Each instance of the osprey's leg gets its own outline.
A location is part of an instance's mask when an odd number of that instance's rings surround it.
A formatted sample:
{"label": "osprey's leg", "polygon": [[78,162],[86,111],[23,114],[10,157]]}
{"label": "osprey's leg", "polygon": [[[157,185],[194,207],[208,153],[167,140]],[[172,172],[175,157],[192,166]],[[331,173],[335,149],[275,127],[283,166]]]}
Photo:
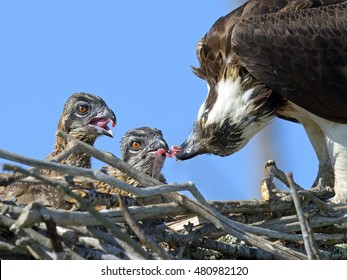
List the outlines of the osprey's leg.
{"label": "osprey's leg", "polygon": [[335,182],[334,185],[335,197],[331,200],[335,203],[347,203],[347,124],[338,124],[329,122],[331,123],[323,127],[326,137],[327,147],[334,171]]}
{"label": "osprey's leg", "polygon": [[317,177],[314,186],[318,183],[318,178],[323,178],[326,185],[334,187],[335,195],[332,201],[335,203],[342,203],[347,202],[347,124],[338,124],[325,120],[320,119],[320,127],[314,121],[305,122],[304,126],[316,153],[319,161],[319,168]]}
{"label": "osprey's leg", "polygon": [[323,132],[318,125],[311,121],[302,125],[305,126],[304,127],[308,136],[317,156],[319,163],[317,176],[312,186],[313,188],[317,185],[320,178],[323,178],[325,182],[325,185],[334,186],[334,171],[327,147],[326,138]]}
{"label": "osprey's leg", "polygon": [[316,186],[320,178],[324,179],[326,186],[334,187],[335,193],[335,197],[333,198],[333,202],[338,203],[347,201],[347,124],[338,124],[321,118],[289,102],[281,114],[298,120],[304,127],[319,161],[318,172],[317,177],[313,185]]}

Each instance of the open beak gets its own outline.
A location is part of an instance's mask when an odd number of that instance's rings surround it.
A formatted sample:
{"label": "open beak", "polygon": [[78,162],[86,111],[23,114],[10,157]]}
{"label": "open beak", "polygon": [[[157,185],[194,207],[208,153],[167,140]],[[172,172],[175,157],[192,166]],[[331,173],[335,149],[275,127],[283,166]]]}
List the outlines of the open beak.
{"label": "open beak", "polygon": [[101,135],[105,135],[111,137],[115,136],[114,135],[112,131],[108,126],[109,123],[111,123],[112,127],[115,127],[116,123],[116,117],[113,111],[107,107],[102,113],[98,115],[89,122],[89,125],[95,128]]}

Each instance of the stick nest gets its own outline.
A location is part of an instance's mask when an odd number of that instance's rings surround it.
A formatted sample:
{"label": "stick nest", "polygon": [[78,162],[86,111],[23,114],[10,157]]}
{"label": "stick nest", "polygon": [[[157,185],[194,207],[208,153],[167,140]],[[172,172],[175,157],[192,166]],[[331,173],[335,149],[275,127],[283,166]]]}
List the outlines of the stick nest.
{"label": "stick nest", "polygon": [[[318,185],[308,190],[303,189],[295,183],[291,173],[286,174],[276,167],[275,162],[270,161],[266,164],[264,178],[261,183],[263,200],[237,201],[207,201],[192,182],[165,185],[131,167],[113,155],[71,138],[66,133],[59,131],[58,135],[69,142],[69,146],[63,155],[50,161],[42,161],[29,158],[0,149],[0,158],[33,167],[25,170],[17,165],[4,165],[2,169],[12,172],[0,174],[0,192],[3,192],[8,185],[17,181],[47,184],[60,188],[75,204],[76,211],[47,208],[34,202],[24,207],[10,201],[0,201],[0,259],[181,259],[347,259],[347,205],[337,205],[327,202],[335,193],[320,180]],[[119,169],[139,182],[142,187],[134,187],[116,179],[98,170],[80,168],[64,165],[59,163],[63,158],[76,151],[85,153]],[[105,194],[91,190],[83,198],[72,190],[77,185],[91,186],[97,182],[103,182],[130,195],[114,195],[105,200]],[[42,169],[54,170],[67,175],[54,178],[40,175],[37,171]],[[276,178],[288,187],[288,191],[278,191],[272,181]],[[117,202],[118,208],[107,209],[109,201]],[[192,194],[193,199],[181,194],[184,189]],[[95,209],[102,204],[105,209],[99,211]],[[160,204],[155,198],[160,196]]]}

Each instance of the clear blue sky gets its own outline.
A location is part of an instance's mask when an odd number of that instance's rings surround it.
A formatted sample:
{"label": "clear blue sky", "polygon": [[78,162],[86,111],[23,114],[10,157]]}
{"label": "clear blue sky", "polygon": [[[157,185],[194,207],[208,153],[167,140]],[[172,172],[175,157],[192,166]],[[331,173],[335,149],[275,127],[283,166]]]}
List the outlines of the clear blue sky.
{"label": "clear blue sky", "polygon": [[[119,156],[119,142],[126,130],[142,126],[152,126],[161,129],[169,145],[181,144],[189,134],[200,106],[206,96],[206,84],[192,73],[190,66],[197,66],[196,44],[218,18],[236,7],[241,1],[180,0],[172,1],[71,1],[61,0],[57,1],[2,1],[0,5],[0,32],[1,36],[0,53],[0,148],[35,158],[42,159],[52,151],[58,120],[65,102],[72,93],[83,91],[101,96],[117,115],[118,124],[114,130],[115,138],[100,137],[95,146]],[[273,123],[262,133],[258,135],[242,150],[226,158],[205,155],[183,162],[167,159],[164,171],[169,182],[184,182],[190,180],[195,183],[207,199],[244,199],[259,198],[259,188],[266,159],[275,159],[279,167],[286,171],[292,171],[297,182],[306,188],[310,186],[316,175],[318,163],[304,131],[300,125],[278,120]],[[100,166],[100,162],[94,161],[94,168]],[[0,158],[0,164],[5,162]]]}

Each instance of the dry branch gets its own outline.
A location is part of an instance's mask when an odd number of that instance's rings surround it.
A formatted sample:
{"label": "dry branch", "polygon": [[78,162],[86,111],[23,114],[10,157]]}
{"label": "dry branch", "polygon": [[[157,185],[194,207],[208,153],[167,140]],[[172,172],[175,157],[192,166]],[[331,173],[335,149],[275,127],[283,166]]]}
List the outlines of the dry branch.
{"label": "dry branch", "polygon": [[[37,172],[7,165],[15,173],[6,175],[6,179],[0,181],[5,187],[11,182],[17,180],[56,186],[77,201],[82,211],[71,211],[46,208],[40,205],[33,204],[24,208],[10,203],[0,203],[0,234],[6,242],[0,244],[0,251],[37,258],[69,258],[132,259],[151,258],[153,253],[163,258],[197,257],[200,249],[205,258],[207,252],[214,258],[298,259],[307,259],[301,241],[309,235],[310,249],[315,241],[322,246],[325,240],[331,244],[342,243],[346,238],[347,233],[340,224],[347,224],[347,209],[329,204],[323,201],[333,196],[333,190],[321,185],[307,191],[285,177],[285,173],[278,169],[273,161],[266,165],[265,177],[262,184],[268,192],[268,201],[206,201],[192,182],[165,185],[128,165],[113,155],[71,138],[67,133],[57,132],[70,144],[65,152],[49,162],[36,160],[0,150],[0,157],[39,169],[48,169],[67,174],[69,176],[49,177],[42,176]],[[84,185],[92,185],[96,182],[103,182],[112,187],[120,189],[139,197],[163,196],[168,203],[153,205],[128,206],[126,201],[120,209],[110,209],[97,212],[92,205],[107,202],[108,197],[90,190],[89,200],[83,199],[70,190],[79,186]],[[58,163],[72,152],[83,152],[117,168],[139,182],[143,188],[134,187],[96,170],[68,166]],[[294,186],[297,196],[294,201],[288,192],[277,192],[273,184],[273,178],[277,178],[289,186]],[[307,221],[298,220],[296,213],[309,219],[310,228],[301,235],[301,227],[308,225]],[[145,252],[135,235],[151,247],[151,252]],[[190,191],[196,200],[191,199],[177,192],[184,190]],[[223,236],[233,236],[237,243],[226,242]],[[318,253],[305,247],[311,258]],[[287,242],[295,243],[295,246],[285,246]],[[157,246],[159,241],[165,250]],[[330,254],[324,252],[323,257]],[[310,233],[311,228],[315,233]]]}
{"label": "dry branch", "polygon": [[307,253],[309,259],[319,259],[319,254],[317,248],[316,250],[316,246],[309,223],[306,217],[305,217],[301,203],[297,193],[297,189],[295,185],[293,180],[292,173],[288,173],[287,178],[289,185],[291,189],[291,195],[292,195],[300,226],[304,243],[305,249]]}

